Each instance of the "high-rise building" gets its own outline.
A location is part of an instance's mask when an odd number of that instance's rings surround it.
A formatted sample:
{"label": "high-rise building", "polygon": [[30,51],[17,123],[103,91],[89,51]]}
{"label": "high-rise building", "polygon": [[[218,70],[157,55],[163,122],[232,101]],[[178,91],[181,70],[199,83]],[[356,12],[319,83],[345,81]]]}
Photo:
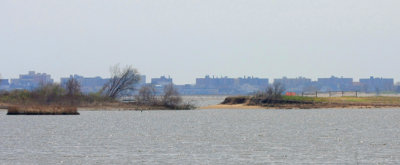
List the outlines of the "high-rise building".
{"label": "high-rise building", "polygon": [[392,91],[394,87],[394,79],[390,78],[375,78],[371,76],[369,79],[360,79],[361,86],[361,90],[365,91],[366,92],[375,92],[388,91]]}
{"label": "high-rise building", "polygon": [[108,79],[104,79],[100,77],[85,77],[78,75],[72,75],[68,78],[61,78],[60,83],[61,81],[61,85],[65,87],[65,86],[69,79],[75,79],[80,84],[82,93],[86,93],[97,92],[101,90],[105,84],[110,80]]}
{"label": "high-rise building", "polygon": [[311,79],[302,77],[294,78],[290,78],[285,77],[278,79],[274,79],[274,83],[281,83],[286,90],[286,91],[295,92],[301,92],[305,91],[306,88],[312,86],[312,82]]}
{"label": "high-rise building", "polygon": [[27,74],[21,74],[18,79],[11,79],[11,83],[10,88],[15,89],[21,89],[32,90],[42,85],[54,83],[53,78],[52,80],[51,75],[44,73],[35,73],[35,71],[29,71],[29,73]]}
{"label": "high-rise building", "polygon": [[151,80],[151,84],[157,86],[163,86],[171,84],[173,84],[173,82],[172,78],[168,77],[168,78],[164,76],[159,77],[161,78],[152,78]]}
{"label": "high-rise building", "polygon": [[319,87],[321,91],[348,91],[353,89],[353,79],[351,78],[346,78],[340,77],[340,78],[332,76],[333,77],[327,78],[318,78],[317,84]]}
{"label": "high-rise building", "polygon": [[0,79],[0,90],[8,90],[10,85],[9,82],[9,80],[7,79]]}

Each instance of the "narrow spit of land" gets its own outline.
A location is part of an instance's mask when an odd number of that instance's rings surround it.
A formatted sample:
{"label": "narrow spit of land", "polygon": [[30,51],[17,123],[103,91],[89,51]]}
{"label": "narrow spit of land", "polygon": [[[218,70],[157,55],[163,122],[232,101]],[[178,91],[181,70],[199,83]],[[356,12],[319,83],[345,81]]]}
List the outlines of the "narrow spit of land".
{"label": "narrow spit of land", "polygon": [[313,97],[289,96],[283,96],[278,99],[261,99],[256,97],[250,96],[233,96],[231,97],[227,97],[221,104],[210,106],[200,108],[202,109],[310,109],[333,108],[351,108],[355,109],[368,108],[389,108],[400,107],[400,97],[386,97],[382,96],[376,97],[323,97],[319,98]]}
{"label": "narrow spit of land", "polygon": [[72,106],[68,105],[56,104],[51,105],[29,104],[20,104],[0,103],[0,110],[8,110],[8,115],[79,115],[78,111],[112,111],[131,110],[135,111],[136,109],[141,111],[146,110],[185,110],[194,109],[191,107],[169,107],[162,105],[141,105],[129,103],[126,103],[114,101],[115,102],[106,102],[90,104],[76,104]]}
{"label": "narrow spit of land", "polygon": [[195,109],[194,105],[188,103],[184,103],[179,95],[173,95],[165,96],[162,98],[152,98],[152,100],[131,102],[123,102],[117,99],[101,95],[102,94],[76,95],[70,95],[60,94],[51,90],[45,90],[32,91],[15,91],[0,93],[0,109],[8,109],[8,115],[79,115],[78,110],[186,110]]}

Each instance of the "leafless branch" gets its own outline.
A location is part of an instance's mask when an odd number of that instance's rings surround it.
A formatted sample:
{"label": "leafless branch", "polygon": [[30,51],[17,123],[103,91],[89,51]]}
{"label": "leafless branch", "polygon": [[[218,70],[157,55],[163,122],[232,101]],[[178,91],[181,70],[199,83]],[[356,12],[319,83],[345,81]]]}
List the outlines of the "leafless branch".
{"label": "leafless branch", "polygon": [[115,98],[119,96],[124,92],[130,90],[135,90],[134,85],[138,83],[140,80],[140,76],[137,70],[132,67],[133,66],[127,66],[124,68],[120,68],[119,64],[112,66],[110,70],[111,74],[111,78],[110,78],[109,82],[106,83],[103,88],[102,91],[103,94],[108,97]]}

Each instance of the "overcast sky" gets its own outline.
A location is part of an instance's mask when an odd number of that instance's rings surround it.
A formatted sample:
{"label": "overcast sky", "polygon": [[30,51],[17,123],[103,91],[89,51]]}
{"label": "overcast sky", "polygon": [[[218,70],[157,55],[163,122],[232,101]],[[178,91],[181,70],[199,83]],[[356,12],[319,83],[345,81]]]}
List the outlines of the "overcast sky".
{"label": "overcast sky", "polygon": [[86,76],[109,76],[109,67],[114,64],[132,65],[149,78],[164,75],[170,75],[176,84],[194,83],[196,77],[211,75],[235,77],[249,76],[275,78],[284,76],[291,77],[303,76],[311,78],[337,76],[351,77],[356,78],[373,76],[382,77],[394,77],[396,81],[400,81],[400,1],[396,0],[158,0],[55,0],[0,0],[0,72],[4,78],[13,78],[30,70],[49,73],[57,80],[74,73]]}

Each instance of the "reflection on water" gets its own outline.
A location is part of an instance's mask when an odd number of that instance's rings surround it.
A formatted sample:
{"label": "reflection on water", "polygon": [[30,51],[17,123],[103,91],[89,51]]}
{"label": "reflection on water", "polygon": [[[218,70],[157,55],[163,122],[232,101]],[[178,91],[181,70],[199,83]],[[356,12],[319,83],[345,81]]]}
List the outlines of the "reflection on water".
{"label": "reflection on water", "polygon": [[6,116],[6,111],[0,111],[0,164],[168,164],[229,164],[302,163],[331,163],[344,164],[369,163],[398,164],[400,160],[400,111],[395,109],[375,110],[368,110],[205,110],[183,111],[82,111],[80,116]]}

